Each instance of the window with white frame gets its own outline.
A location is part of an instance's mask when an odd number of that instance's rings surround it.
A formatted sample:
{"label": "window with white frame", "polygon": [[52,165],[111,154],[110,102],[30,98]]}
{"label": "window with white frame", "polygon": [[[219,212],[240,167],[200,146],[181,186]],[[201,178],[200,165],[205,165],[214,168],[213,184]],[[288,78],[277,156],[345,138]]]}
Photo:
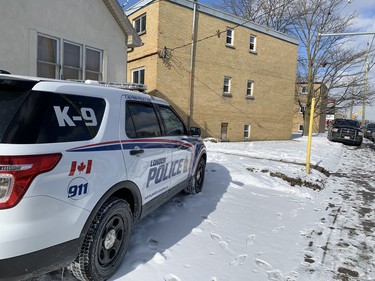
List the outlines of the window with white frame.
{"label": "window with white frame", "polygon": [[250,37],[249,48],[250,52],[256,52],[256,41],[257,37],[254,35],[250,35]]}
{"label": "window with white frame", "polygon": [[134,83],[145,84],[145,70],[142,66],[142,68],[133,69],[132,72],[132,82]]}
{"label": "window with white frame", "polygon": [[225,76],[224,77],[223,93],[225,95],[230,95],[231,85],[231,77]]}
{"label": "window with white frame", "polygon": [[244,137],[245,139],[249,139],[250,138],[251,126],[250,124],[245,124],[244,127]]}
{"label": "window with white frame", "polygon": [[253,96],[253,94],[254,82],[252,80],[248,80],[247,83],[247,88],[246,97],[249,98]]}
{"label": "window with white frame", "polygon": [[140,16],[133,20],[133,25],[138,34],[144,34],[146,31],[146,14],[144,14]]}
{"label": "window with white frame", "polygon": [[226,33],[226,45],[229,46],[233,46],[234,44],[234,29],[230,28],[227,28]]}
{"label": "window with white frame", "polygon": [[37,76],[41,77],[50,78],[60,78],[60,60],[59,47],[60,43],[59,39],[53,37],[38,35],[37,38]]}
{"label": "window with white frame", "polygon": [[68,42],[64,42],[63,45],[63,79],[76,79],[80,80],[83,79],[82,54],[82,46],[78,44]]}
{"label": "window with white frame", "polygon": [[103,55],[101,50],[95,49],[90,47],[86,47],[85,50],[86,55],[85,72],[85,79],[97,80],[101,81],[102,79],[102,62],[103,60],[102,55]]}
{"label": "window with white frame", "polygon": [[306,109],[306,106],[300,106],[300,113],[304,113]]}
{"label": "window with white frame", "polygon": [[56,38],[48,35],[38,34],[37,47],[38,52],[37,55],[37,76],[41,77],[63,79],[83,79],[102,80],[102,69],[103,51],[77,43],[66,41],[60,38]]}

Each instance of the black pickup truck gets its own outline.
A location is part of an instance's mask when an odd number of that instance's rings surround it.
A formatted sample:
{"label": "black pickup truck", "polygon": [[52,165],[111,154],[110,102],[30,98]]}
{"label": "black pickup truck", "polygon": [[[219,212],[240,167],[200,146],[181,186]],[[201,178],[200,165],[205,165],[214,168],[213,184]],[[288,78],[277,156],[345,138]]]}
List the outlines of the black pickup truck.
{"label": "black pickup truck", "polygon": [[349,144],[359,146],[362,144],[363,138],[363,132],[361,131],[360,124],[358,121],[350,119],[335,119],[330,123],[328,130],[328,134],[327,136],[330,141],[340,142],[345,144]]}

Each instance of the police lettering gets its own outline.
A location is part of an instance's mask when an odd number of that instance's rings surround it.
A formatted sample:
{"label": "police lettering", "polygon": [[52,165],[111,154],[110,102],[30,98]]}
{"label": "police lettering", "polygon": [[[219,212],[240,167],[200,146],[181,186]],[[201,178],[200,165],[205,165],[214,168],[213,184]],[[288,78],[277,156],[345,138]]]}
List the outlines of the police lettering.
{"label": "police lettering", "polygon": [[[154,181],[155,184],[157,184],[181,173],[183,165],[184,159],[181,159],[166,163],[165,162],[165,158],[161,158],[150,162],[152,167],[150,168],[146,187],[148,188],[151,181]],[[163,163],[157,166],[152,166],[152,165],[154,161],[158,161]],[[164,159],[164,162],[162,161],[160,160]]]}

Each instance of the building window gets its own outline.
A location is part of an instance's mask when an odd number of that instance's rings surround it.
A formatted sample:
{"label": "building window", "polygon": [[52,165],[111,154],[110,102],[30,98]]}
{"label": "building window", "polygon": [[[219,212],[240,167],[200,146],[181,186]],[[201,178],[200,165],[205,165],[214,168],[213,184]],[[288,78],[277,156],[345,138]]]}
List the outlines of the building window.
{"label": "building window", "polygon": [[247,88],[246,97],[248,98],[252,98],[253,96],[253,92],[254,82],[252,80],[248,80],[247,83]]}
{"label": "building window", "polygon": [[299,127],[299,131],[303,131],[304,125],[300,124]]}
{"label": "building window", "polygon": [[[38,51],[37,58],[37,76],[42,77],[60,79],[83,79],[102,80],[102,69],[103,51],[98,49],[91,48],[81,44],[65,41],[62,39],[55,38],[45,35],[38,34],[37,47]],[[62,47],[59,42],[63,41]]]}
{"label": "building window", "polygon": [[77,44],[66,42],[64,42],[63,47],[63,79],[76,79],[80,80],[83,79],[82,74],[83,74],[82,67],[82,46]]}
{"label": "building window", "polygon": [[245,124],[244,127],[244,137],[245,139],[249,139],[250,137],[251,126],[249,124]]}
{"label": "building window", "polygon": [[228,139],[228,123],[221,123],[221,139],[225,140]]}
{"label": "building window", "polygon": [[145,84],[145,69],[143,68],[140,68],[132,70],[132,82],[134,83]]}
{"label": "building window", "polygon": [[250,52],[256,52],[256,36],[252,35],[250,35],[250,39],[249,48]]}
{"label": "building window", "polygon": [[306,106],[300,106],[300,113],[304,113],[306,109]]}
{"label": "building window", "polygon": [[234,44],[234,29],[230,28],[227,28],[226,33],[226,45],[229,46],[233,46]]}
{"label": "building window", "polygon": [[138,34],[142,34],[146,33],[146,14],[144,14],[138,17],[139,18],[134,19],[133,24],[134,27]]}
{"label": "building window", "polygon": [[102,79],[102,60],[103,62],[102,54],[103,56],[102,51],[95,49],[87,47],[86,47],[85,51],[86,53],[85,74],[85,79],[88,79],[101,81]]}
{"label": "building window", "polygon": [[301,89],[301,93],[303,94],[307,94],[308,90],[307,86],[303,86]]}
{"label": "building window", "polygon": [[224,76],[224,82],[223,91],[223,95],[230,95],[230,86],[232,78],[228,77],[229,76]]}
{"label": "building window", "polygon": [[59,48],[59,39],[51,37],[44,36],[38,35],[37,42],[38,46],[37,59],[37,77],[54,78],[60,78],[60,70],[59,68],[60,64],[59,57],[60,59]]}

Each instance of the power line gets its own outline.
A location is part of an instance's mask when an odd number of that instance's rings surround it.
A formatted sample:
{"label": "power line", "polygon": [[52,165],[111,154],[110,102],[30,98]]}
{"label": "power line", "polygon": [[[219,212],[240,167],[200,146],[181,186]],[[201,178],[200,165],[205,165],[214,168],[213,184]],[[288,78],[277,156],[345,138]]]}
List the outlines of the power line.
{"label": "power line", "polygon": [[[207,36],[203,38],[199,39],[195,41],[196,43],[212,38],[216,36],[220,38],[220,35],[227,32],[227,29],[226,29],[222,31],[218,30],[213,34]],[[236,26],[230,27],[233,29],[243,26],[248,23],[253,21],[254,22],[256,21],[256,17],[255,19],[248,19],[241,23],[234,25]],[[189,46],[193,43],[191,42],[188,43],[174,48],[171,50],[175,50]],[[286,5],[286,3],[276,7],[273,11],[269,11],[269,13],[270,13],[280,8],[284,8]],[[259,15],[259,18],[265,15],[267,15],[267,13],[266,13],[262,15]],[[158,1],[162,1],[164,0],[160,0]]]}

